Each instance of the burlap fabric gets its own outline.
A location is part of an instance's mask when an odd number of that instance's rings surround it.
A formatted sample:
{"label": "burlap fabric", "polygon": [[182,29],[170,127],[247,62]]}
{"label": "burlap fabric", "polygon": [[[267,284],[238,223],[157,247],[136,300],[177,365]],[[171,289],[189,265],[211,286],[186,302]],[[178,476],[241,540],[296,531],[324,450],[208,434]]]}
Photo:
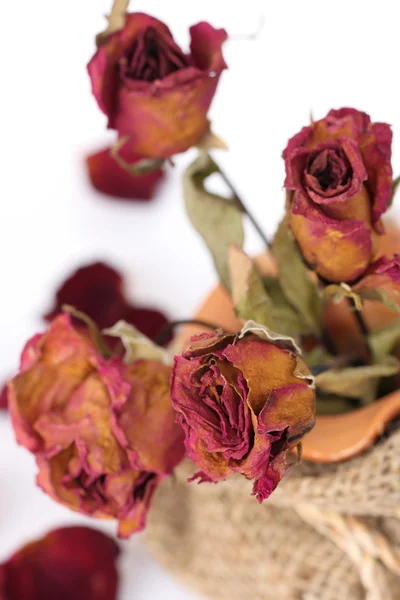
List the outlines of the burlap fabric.
{"label": "burlap fabric", "polygon": [[321,465],[304,463],[293,469],[270,498],[260,506],[254,497],[250,496],[251,484],[238,476],[218,484],[188,484],[185,479],[194,473],[195,466],[187,461],[180,466],[174,478],[165,481],[157,492],[147,528],[146,541],[153,555],[184,582],[207,597],[220,600],[400,600],[400,430],[357,458],[337,465]]}

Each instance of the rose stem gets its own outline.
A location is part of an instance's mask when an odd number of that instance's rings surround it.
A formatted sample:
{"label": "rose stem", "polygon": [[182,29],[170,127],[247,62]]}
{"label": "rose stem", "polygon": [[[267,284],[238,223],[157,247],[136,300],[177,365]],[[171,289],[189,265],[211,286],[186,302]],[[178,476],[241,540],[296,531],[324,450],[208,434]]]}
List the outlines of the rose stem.
{"label": "rose stem", "polygon": [[183,319],[169,322],[164,325],[155,338],[155,343],[162,346],[169,334],[175,327],[183,325],[198,325],[205,328],[210,329],[216,330],[221,329],[221,327],[212,323],[198,319]]}
{"label": "rose stem", "polygon": [[272,244],[268,239],[259,225],[255,218],[249,210],[244,204],[236,190],[231,182],[223,171],[219,167],[219,173],[221,177],[225,183],[229,188],[233,196],[233,200],[238,206],[247,216],[250,221],[262,240],[267,248],[271,250],[272,248]]}

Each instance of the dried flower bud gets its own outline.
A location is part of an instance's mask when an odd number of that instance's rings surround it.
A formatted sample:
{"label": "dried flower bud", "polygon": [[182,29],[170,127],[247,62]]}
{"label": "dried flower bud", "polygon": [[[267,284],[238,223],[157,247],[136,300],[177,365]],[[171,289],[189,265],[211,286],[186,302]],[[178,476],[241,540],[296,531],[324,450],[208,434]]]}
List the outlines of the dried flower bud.
{"label": "dried flower bud", "polygon": [[297,350],[287,339],[281,338],[274,339],[265,328],[251,323],[243,329],[241,335],[228,335],[206,334],[193,338],[192,343],[182,356],[176,356],[171,381],[171,392],[173,403],[186,436],[185,443],[188,456],[202,469],[198,475],[202,480],[215,481],[225,480],[232,472],[237,472],[254,481],[253,492],[261,502],[270,495],[290,465],[288,453],[315,424],[315,396],[312,376],[303,360],[298,355]]}
{"label": "dried flower bud", "polygon": [[73,509],[97,517],[115,518],[119,520],[119,536],[125,537],[143,528],[153,493],[159,481],[172,471],[183,455],[182,431],[176,423],[169,395],[170,368],[157,362],[140,360],[126,366],[118,357],[104,359],[89,339],[74,328],[68,315],[61,315],[52,322],[47,333],[35,336],[25,347],[21,361],[21,372],[9,384],[9,409],[18,442],[35,454],[39,470],[37,484],[55,499]]}
{"label": "dried flower bud", "polygon": [[380,216],[386,211],[391,195],[392,175],[391,162],[391,147],[392,135],[389,125],[382,123],[371,123],[369,116],[354,109],[345,108],[340,110],[331,110],[325,118],[304,128],[290,140],[284,154],[286,169],[285,187],[291,192],[288,208],[290,226],[306,261],[323,278],[331,282],[352,282],[364,273],[375,256],[378,235],[383,232]]}

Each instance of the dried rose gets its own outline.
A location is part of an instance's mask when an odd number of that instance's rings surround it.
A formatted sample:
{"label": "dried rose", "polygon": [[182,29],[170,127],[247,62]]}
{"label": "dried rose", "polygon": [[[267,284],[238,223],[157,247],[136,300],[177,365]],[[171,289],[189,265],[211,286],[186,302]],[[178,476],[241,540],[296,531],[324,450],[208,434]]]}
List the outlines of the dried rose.
{"label": "dried rose", "polygon": [[[61,313],[63,305],[71,305],[88,315],[97,325],[101,330],[110,327],[119,320],[124,320],[136,327],[150,339],[154,339],[167,322],[166,316],[157,310],[134,306],[129,303],[125,296],[123,279],[120,273],[105,263],[99,262],[86,265],[78,269],[64,281],[56,292],[55,305],[44,317],[47,321],[51,321],[55,316]],[[83,327],[82,321],[76,324]]]}
{"label": "dried rose", "polygon": [[108,127],[117,130],[120,137],[126,139],[126,147],[133,153],[142,157],[165,158],[185,150],[199,142],[209,129],[207,113],[215,92],[221,72],[226,68],[221,48],[227,36],[223,29],[217,30],[207,23],[202,22],[190,28],[191,39],[190,54],[185,54],[175,42],[168,27],[160,21],[143,13],[127,14],[124,29],[110,35],[98,49],[88,66],[93,92],[100,108],[108,116]]}
{"label": "dried rose", "polygon": [[[164,178],[164,172],[161,168],[153,170],[147,174],[135,176],[119,165],[110,153],[110,147],[90,155],[86,159],[89,177],[93,187],[103,194],[115,198],[127,200],[149,200],[153,199],[158,186]],[[129,164],[134,164],[140,162],[140,157],[134,155],[122,157]]]}
{"label": "dried rose", "polygon": [[291,464],[289,452],[314,425],[315,417],[315,396],[312,376],[304,362],[286,339],[271,339],[265,329],[254,324],[244,328],[240,335],[203,334],[193,338],[190,347],[176,358],[171,379],[171,393],[174,407],[185,433],[186,454],[202,469],[197,475],[204,481],[224,481],[232,472],[237,472],[254,481],[253,493],[257,496],[260,502],[269,496]]}
{"label": "dried rose", "polygon": [[392,135],[390,126],[384,123],[371,123],[369,115],[350,108],[345,108],[338,110],[331,110],[326,117],[304,128],[290,140],[284,152],[286,171],[285,187],[291,191],[288,208],[290,226],[306,261],[324,279],[331,282],[352,282],[364,273],[373,259],[376,252],[377,237],[383,232],[380,216],[386,211],[391,195],[392,176],[391,161],[391,147]]}
{"label": "dried rose", "polygon": [[7,386],[5,383],[2,388],[0,394],[0,409],[7,410],[8,404],[8,397],[7,390]]}
{"label": "dried rose", "polygon": [[183,433],[176,423],[169,392],[170,367],[153,361],[137,360],[127,366],[117,357],[104,359],[87,336],[78,332],[72,325],[70,315],[60,315],[52,322],[46,334],[36,336],[26,345],[21,358],[21,372],[8,384],[9,410],[18,442],[35,454],[39,470],[37,482],[42,489],[56,500],[73,509],[92,516],[119,519],[119,536],[126,537],[143,528],[153,493],[159,481],[172,471],[183,455]]}
{"label": "dried rose", "polygon": [[68,600],[115,600],[118,586],[118,574],[115,563],[120,551],[113,539],[99,531],[84,526],[71,526],[53,530],[39,540],[27,544],[0,566],[0,599],[5,600],[45,600],[49,599]]}

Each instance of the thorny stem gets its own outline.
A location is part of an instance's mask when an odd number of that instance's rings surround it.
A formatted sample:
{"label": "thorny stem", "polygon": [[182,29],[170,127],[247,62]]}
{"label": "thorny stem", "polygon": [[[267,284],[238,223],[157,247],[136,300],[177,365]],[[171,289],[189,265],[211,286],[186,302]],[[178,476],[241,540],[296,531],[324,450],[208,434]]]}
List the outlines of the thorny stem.
{"label": "thorny stem", "polygon": [[154,340],[157,345],[163,345],[168,336],[173,329],[181,325],[198,325],[204,327],[208,329],[212,329],[216,330],[221,329],[218,325],[199,319],[184,319],[170,322],[165,324],[159,332]]}

